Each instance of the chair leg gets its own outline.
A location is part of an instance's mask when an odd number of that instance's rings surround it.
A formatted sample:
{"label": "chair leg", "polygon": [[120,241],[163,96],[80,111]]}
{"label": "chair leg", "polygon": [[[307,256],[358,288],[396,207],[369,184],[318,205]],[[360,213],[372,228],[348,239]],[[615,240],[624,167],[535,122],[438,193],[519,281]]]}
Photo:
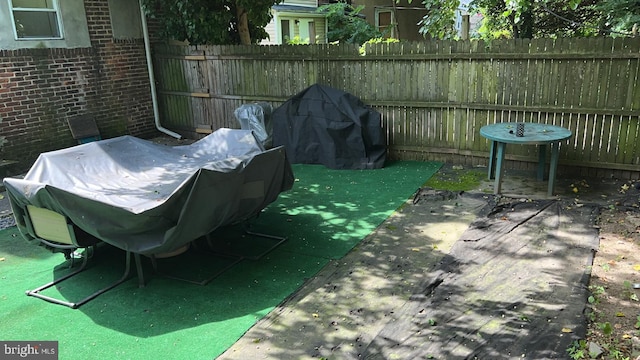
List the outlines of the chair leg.
{"label": "chair leg", "polygon": [[[284,237],[251,231],[249,228],[249,225],[246,225],[244,231],[245,234],[249,235],[263,238],[267,239],[276,240],[276,242],[270,247],[261,253],[257,255],[252,256],[242,255],[244,254],[229,253],[225,252],[224,255],[241,257],[243,259],[254,260],[260,260],[264,256],[272,251],[286,241],[288,238]],[[207,243],[210,249],[212,250],[215,248],[212,239],[209,233],[206,237]]]}
{"label": "chair leg", "polygon": [[255,256],[244,256],[244,258],[252,260],[258,260],[279,246],[287,240],[287,238],[279,236],[261,233],[250,231],[248,228],[244,230],[246,234],[250,235],[264,238],[278,240],[272,246],[260,254]]}
{"label": "chair leg", "polygon": [[120,279],[104,288],[99,290],[88,296],[76,302],[71,302],[51,297],[40,293],[40,292],[58,284],[78,274],[86,269],[88,256],[84,256],[82,264],[79,269],[35,289],[26,291],[26,295],[35,297],[52,303],[66,306],[75,309],[100,295],[124,282],[130,278],[131,268],[131,253],[126,251],[126,260],[125,271]]}
{"label": "chair leg", "polygon": [[245,259],[252,260],[258,260],[276,248],[288,239],[284,237],[277,236],[250,231],[248,226],[245,226],[244,232],[249,235],[273,240],[277,240],[273,245],[258,255],[250,256],[239,254],[224,252],[216,252],[210,233],[205,236],[208,249],[213,255],[233,259],[231,263],[226,266],[205,279],[201,280],[197,280],[181,277],[171,274],[159,270],[158,259],[152,255],[150,257],[154,273],[166,278],[182,281],[198,285],[204,286],[235,265]]}
{"label": "chair leg", "polygon": [[234,257],[232,262],[223,268],[214,273],[210,276],[202,280],[198,280],[181,277],[161,271],[158,265],[158,260],[155,256],[151,255],[150,257],[154,272],[158,275],[169,279],[181,281],[202,286],[206,285],[226,271],[244,259],[240,257]]}
{"label": "chair leg", "polygon": [[135,259],[136,268],[137,272],[138,280],[138,284],[139,288],[142,288],[146,286],[146,281],[143,268],[142,269],[141,257],[139,253],[134,253],[133,255]]}

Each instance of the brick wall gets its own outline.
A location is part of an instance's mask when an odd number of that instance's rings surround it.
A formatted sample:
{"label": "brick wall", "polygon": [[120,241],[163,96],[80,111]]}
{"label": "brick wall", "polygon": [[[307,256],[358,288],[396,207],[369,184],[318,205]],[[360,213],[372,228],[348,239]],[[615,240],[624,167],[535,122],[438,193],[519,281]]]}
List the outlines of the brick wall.
{"label": "brick wall", "polygon": [[104,0],[88,1],[85,4],[92,47],[72,49],[34,49],[0,50],[0,136],[5,137],[6,142],[0,150],[0,159],[18,160],[19,164],[9,172],[18,173],[29,168],[39,153],[76,145],[66,122],[69,117],[85,114],[94,114],[103,139],[128,134],[145,138],[160,134],[155,128],[143,40],[115,41],[112,36],[108,3]]}

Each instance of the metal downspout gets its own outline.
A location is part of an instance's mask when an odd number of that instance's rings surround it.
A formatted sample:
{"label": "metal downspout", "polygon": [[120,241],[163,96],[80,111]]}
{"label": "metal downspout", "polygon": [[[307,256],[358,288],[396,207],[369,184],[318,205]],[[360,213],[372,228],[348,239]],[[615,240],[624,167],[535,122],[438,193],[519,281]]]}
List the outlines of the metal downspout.
{"label": "metal downspout", "polygon": [[175,138],[180,139],[181,135],[163,127],[160,123],[160,119],[157,99],[157,95],[151,55],[151,50],[148,30],[145,12],[142,4],[142,0],[139,0],[141,18],[144,40],[146,58],[150,83],[154,117],[155,124],[157,129],[162,132]]}

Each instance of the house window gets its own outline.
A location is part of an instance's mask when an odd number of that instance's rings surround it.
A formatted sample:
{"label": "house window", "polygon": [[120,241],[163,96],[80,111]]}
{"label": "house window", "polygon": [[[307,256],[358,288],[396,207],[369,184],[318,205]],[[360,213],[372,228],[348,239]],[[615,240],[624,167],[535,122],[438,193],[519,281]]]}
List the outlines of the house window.
{"label": "house window", "polygon": [[290,21],[288,20],[281,20],[281,43],[287,43],[290,39],[291,41]]}
{"label": "house window", "polygon": [[388,38],[391,37],[395,37],[395,21],[394,15],[392,10],[376,9],[375,15],[376,29],[384,34],[384,37]]}
{"label": "house window", "polygon": [[13,22],[13,27],[15,39],[19,40],[48,39],[62,39],[62,33],[60,17],[57,0],[10,0],[11,14]]}
{"label": "house window", "polygon": [[308,26],[309,43],[311,44],[315,44],[316,42],[316,34],[315,25],[314,21],[309,21]]}

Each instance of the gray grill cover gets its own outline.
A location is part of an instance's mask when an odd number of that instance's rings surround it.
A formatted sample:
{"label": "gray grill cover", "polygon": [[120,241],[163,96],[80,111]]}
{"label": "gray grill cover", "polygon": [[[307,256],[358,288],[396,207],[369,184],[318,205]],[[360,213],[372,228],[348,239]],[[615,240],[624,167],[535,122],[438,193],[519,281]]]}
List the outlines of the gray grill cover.
{"label": "gray grill cover", "polygon": [[23,217],[29,204],[49,209],[66,216],[78,227],[104,241],[122,249],[147,255],[170,252],[222,226],[238,222],[254,216],[277,198],[280,192],[290,189],[293,183],[293,174],[282,147],[265,151],[251,131],[243,130],[221,129],[190,145],[166,146],[129,136],[114,138],[41,154],[24,178],[4,178],[4,182],[20,232],[28,240],[34,239],[36,235],[29,232]]}
{"label": "gray grill cover", "polygon": [[297,94],[275,110],[272,115],[273,129],[273,145],[284,145],[290,163],[322,164],[333,169],[374,169],[383,167],[386,156],[386,144],[385,137],[381,124],[381,115],[353,95],[327,86],[316,84]]}

